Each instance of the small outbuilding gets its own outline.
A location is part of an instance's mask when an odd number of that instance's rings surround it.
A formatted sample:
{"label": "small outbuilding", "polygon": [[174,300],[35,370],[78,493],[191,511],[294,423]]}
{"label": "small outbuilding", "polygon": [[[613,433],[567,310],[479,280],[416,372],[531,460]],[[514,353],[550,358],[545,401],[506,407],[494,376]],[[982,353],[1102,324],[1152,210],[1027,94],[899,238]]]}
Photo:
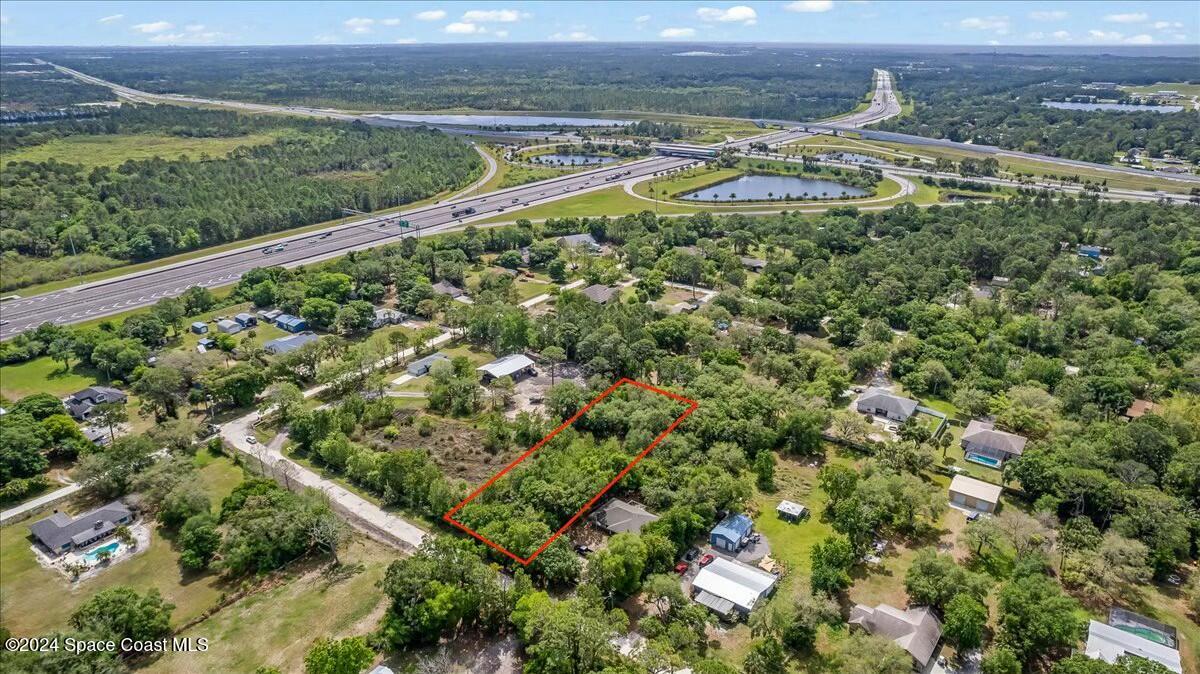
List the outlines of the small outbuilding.
{"label": "small outbuilding", "polygon": [[248,328],[256,326],[258,322],[257,318],[248,312],[243,312],[238,314],[234,318],[235,321],[244,328]]}
{"label": "small outbuilding", "polygon": [[1158,405],[1150,401],[1137,399],[1122,413],[1122,417],[1127,420],[1133,420],[1141,417],[1147,414],[1156,414],[1159,409]]}
{"label": "small outbuilding", "polygon": [[195,334],[206,334],[209,330],[208,326],[205,322],[197,321],[192,323],[190,327],[190,331]]}
{"label": "small outbuilding", "polygon": [[791,522],[795,522],[804,518],[807,514],[807,510],[804,506],[785,499],[780,502],[776,509],[779,517]]}
{"label": "small outbuilding", "polygon": [[235,334],[243,330],[243,326],[236,321],[231,319],[225,319],[218,321],[217,326],[218,331],[225,334]]}
{"label": "small outbuilding", "polygon": [[275,318],[276,327],[291,333],[298,333],[308,329],[307,322],[302,318],[288,314],[281,314]]}
{"label": "small outbuilding", "polygon": [[475,370],[481,373],[481,383],[485,385],[494,380],[507,376],[516,381],[535,373],[533,361],[527,356],[523,354],[511,354],[479,367]]}
{"label": "small outbuilding", "polygon": [[727,517],[711,530],[709,540],[710,544],[716,549],[731,553],[738,553],[748,542],[753,529],[753,522],[747,515],[739,513]]}
{"label": "small outbuilding", "polygon": [[418,377],[426,375],[434,364],[440,361],[450,361],[449,357],[443,353],[439,352],[422,358],[411,363],[407,366],[407,373],[413,377]]}
{"label": "small outbuilding", "polygon": [[751,257],[741,257],[741,264],[746,270],[754,272],[761,272],[764,270],[767,263],[765,260]]}
{"label": "small outbuilding", "polygon": [[1003,490],[1001,486],[962,475],[956,475],[951,482],[949,489],[949,497],[952,504],[965,508],[987,513],[993,513],[999,504]]}

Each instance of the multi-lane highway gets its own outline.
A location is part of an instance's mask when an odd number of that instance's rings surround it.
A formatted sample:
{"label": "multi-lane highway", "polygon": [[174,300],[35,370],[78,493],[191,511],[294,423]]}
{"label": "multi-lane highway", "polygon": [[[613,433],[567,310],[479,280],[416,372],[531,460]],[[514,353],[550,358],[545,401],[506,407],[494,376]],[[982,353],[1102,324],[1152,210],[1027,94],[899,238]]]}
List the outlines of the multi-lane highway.
{"label": "multi-lane highway", "polygon": [[[608,187],[632,179],[691,165],[693,160],[658,156],[570,175],[385,216],[365,218],[346,225],[278,240],[268,245],[247,246],[185,262],[25,298],[11,299],[0,304],[0,340],[47,322],[65,324],[89,320],[152,304],[164,297],[177,296],[190,286],[217,287],[232,284],[252,268],[275,265],[294,267],[397,241],[403,237],[424,235],[458,227],[477,220]],[[403,229],[398,221],[406,220],[411,226]]]}

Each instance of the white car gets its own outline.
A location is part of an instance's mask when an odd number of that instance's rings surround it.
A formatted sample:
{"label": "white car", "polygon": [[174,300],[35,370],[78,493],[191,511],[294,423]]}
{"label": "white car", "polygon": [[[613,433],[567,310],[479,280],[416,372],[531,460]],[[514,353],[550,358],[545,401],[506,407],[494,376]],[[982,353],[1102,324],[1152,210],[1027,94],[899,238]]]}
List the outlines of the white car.
{"label": "white car", "polygon": [[251,445],[257,444],[257,438],[253,436],[246,436],[245,439],[246,442]]}

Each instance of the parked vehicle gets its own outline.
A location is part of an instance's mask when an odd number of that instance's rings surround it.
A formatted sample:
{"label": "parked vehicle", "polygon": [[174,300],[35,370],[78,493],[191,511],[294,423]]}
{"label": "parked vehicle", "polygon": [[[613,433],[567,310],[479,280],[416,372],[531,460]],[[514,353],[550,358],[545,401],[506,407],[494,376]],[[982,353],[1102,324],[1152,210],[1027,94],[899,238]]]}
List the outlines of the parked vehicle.
{"label": "parked vehicle", "polygon": [[715,556],[712,554],[706,554],[700,558],[699,565],[702,567],[706,566],[715,560]]}

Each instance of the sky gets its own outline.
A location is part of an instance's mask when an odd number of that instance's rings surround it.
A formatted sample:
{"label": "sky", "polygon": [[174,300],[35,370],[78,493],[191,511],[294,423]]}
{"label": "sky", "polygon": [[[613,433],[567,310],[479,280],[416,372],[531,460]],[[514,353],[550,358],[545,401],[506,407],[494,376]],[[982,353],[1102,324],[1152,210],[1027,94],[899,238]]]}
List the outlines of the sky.
{"label": "sky", "polygon": [[0,45],[107,46],[337,44],[608,41],[667,42],[762,42],[959,45],[1193,45],[1200,42],[1200,11],[1195,1],[1033,2],[966,2],[811,0],[772,2],[434,2],[73,2],[5,0],[0,4]]}

